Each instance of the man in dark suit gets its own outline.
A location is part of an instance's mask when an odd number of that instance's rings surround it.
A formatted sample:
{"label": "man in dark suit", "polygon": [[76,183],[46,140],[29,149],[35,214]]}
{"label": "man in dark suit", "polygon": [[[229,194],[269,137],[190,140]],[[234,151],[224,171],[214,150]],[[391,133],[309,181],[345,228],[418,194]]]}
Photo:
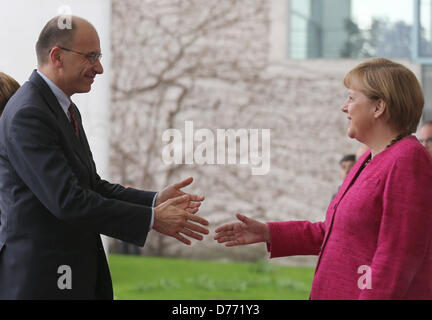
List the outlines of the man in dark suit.
{"label": "man in dark suit", "polygon": [[113,299],[113,294],[109,269],[100,238],[100,233],[143,247],[148,232],[152,229],[190,245],[188,237],[200,240],[209,231],[200,225],[208,225],[207,220],[195,215],[203,197],[184,193],[181,189],[192,182],[192,178],[170,186],[157,193],[127,188],[102,180],[98,175],[81,121],[80,113],[70,98],[74,93],[89,92],[96,75],[103,72],[98,34],[92,25],[85,20],[77,17],[72,17],[72,28],[61,28],[57,17],[49,21],[40,34],[36,47],[38,66],[29,79],[8,102],[0,122],[0,299]]}

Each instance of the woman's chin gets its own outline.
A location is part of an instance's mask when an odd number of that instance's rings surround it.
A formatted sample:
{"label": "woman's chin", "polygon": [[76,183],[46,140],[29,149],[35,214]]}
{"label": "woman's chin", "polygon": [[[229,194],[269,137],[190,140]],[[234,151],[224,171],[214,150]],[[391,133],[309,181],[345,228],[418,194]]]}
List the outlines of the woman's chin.
{"label": "woman's chin", "polygon": [[352,139],[356,138],[355,137],[355,135],[353,131],[349,129],[347,131],[347,136]]}

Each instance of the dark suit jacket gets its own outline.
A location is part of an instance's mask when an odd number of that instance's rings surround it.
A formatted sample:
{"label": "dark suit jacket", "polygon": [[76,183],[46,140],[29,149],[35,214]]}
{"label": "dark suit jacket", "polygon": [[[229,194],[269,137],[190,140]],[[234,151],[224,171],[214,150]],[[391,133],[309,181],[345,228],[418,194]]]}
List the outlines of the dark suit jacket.
{"label": "dark suit jacket", "polygon": [[[92,156],[81,122],[79,111],[75,109],[79,123],[80,139],[76,137],[72,125],[45,81],[34,71],[30,78],[9,101],[0,121],[0,299],[113,299],[112,284],[107,262],[100,238],[100,233],[141,246],[145,243],[151,219],[151,205],[155,193],[126,188],[103,180],[98,176]],[[59,289],[58,282],[63,273],[58,273],[58,268],[63,265],[69,266],[72,273],[72,289]]]}

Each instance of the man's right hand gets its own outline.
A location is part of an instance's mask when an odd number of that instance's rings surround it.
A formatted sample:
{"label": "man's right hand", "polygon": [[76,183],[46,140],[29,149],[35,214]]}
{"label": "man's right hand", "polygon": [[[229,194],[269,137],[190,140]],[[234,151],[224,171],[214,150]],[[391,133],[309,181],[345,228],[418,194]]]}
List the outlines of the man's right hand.
{"label": "man's right hand", "polygon": [[154,220],[153,229],[162,234],[173,237],[190,246],[191,242],[185,236],[199,240],[203,240],[203,236],[198,233],[208,234],[209,230],[198,225],[199,224],[206,226],[208,226],[209,222],[202,218],[185,210],[189,207],[190,195],[184,195],[165,201],[154,208]]}

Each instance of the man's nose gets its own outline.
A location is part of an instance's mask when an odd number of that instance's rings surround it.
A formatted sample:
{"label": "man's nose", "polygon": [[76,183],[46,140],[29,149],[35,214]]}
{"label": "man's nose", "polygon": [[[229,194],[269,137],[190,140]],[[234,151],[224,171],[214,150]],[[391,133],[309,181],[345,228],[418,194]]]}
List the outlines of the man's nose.
{"label": "man's nose", "polygon": [[94,70],[97,74],[101,74],[105,71],[104,70],[100,60],[97,60],[96,64],[94,66]]}

